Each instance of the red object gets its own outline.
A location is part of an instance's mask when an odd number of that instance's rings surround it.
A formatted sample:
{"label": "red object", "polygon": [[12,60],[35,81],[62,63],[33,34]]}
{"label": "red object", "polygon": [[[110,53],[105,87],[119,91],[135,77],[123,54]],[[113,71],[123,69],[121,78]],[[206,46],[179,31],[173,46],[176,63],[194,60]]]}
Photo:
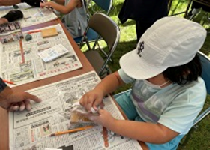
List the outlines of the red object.
{"label": "red object", "polygon": [[41,32],[41,30],[34,30],[36,31],[32,31],[26,32],[29,34],[38,33],[36,32]]}
{"label": "red object", "polygon": [[13,85],[17,85],[13,83],[13,82],[5,80],[3,80],[5,83]]}

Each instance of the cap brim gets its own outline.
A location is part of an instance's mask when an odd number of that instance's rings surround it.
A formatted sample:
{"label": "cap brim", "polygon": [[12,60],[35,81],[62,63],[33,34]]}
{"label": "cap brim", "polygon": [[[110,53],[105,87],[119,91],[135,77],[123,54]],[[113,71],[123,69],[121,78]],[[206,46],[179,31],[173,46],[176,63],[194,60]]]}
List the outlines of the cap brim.
{"label": "cap brim", "polygon": [[161,73],[165,70],[166,70],[166,67],[155,66],[154,64],[151,64],[146,61],[145,61],[143,57],[140,58],[136,53],[136,50],[132,50],[134,51],[129,52],[121,57],[120,61],[120,65],[124,72],[129,76],[135,79],[148,79],[157,75]]}

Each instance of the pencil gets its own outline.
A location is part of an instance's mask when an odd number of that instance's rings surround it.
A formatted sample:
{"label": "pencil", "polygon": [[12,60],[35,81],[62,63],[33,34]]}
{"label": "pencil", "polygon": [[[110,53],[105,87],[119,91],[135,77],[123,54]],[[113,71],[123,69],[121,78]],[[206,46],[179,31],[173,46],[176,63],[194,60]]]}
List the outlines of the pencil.
{"label": "pencil", "polygon": [[3,81],[8,84],[15,85],[17,84],[12,83],[14,82],[8,81],[4,79]]}
{"label": "pencil", "polygon": [[22,64],[25,63],[25,56],[23,51],[23,47],[22,40],[19,40],[20,51],[22,59]]}
{"label": "pencil", "polygon": [[85,126],[87,127],[82,127],[70,130],[62,131],[63,132],[52,133],[51,136],[56,136],[69,133],[73,133],[79,131],[86,130],[91,128],[94,126]]}

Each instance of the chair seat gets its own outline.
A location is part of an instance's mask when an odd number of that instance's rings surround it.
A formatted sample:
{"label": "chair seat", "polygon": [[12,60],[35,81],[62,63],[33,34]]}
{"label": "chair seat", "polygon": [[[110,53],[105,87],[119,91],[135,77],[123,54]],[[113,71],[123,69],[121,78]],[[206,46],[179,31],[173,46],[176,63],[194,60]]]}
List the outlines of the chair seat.
{"label": "chair seat", "polygon": [[[92,41],[97,39],[98,37],[98,35],[93,29],[89,28],[87,34],[88,41]],[[76,38],[73,39],[77,42],[75,43],[80,43],[82,39],[82,37],[78,37]]]}
{"label": "chair seat", "polygon": [[89,61],[97,73],[98,75],[99,73],[101,68],[104,63],[104,61],[102,57],[101,56],[98,51],[94,50],[90,50],[84,53],[86,57]]}

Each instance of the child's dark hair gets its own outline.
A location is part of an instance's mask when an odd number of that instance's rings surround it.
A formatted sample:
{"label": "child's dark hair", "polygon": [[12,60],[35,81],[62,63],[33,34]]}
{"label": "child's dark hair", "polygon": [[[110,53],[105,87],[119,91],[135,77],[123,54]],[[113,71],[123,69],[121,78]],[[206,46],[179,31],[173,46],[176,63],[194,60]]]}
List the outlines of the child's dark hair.
{"label": "child's dark hair", "polygon": [[200,61],[199,57],[196,53],[196,56],[191,61],[186,64],[180,66],[174,67],[170,67],[166,69],[163,73],[163,76],[171,81],[171,82],[176,83],[180,85],[184,85],[190,82],[195,81],[198,79],[198,76],[201,76],[202,70],[201,64]]}

